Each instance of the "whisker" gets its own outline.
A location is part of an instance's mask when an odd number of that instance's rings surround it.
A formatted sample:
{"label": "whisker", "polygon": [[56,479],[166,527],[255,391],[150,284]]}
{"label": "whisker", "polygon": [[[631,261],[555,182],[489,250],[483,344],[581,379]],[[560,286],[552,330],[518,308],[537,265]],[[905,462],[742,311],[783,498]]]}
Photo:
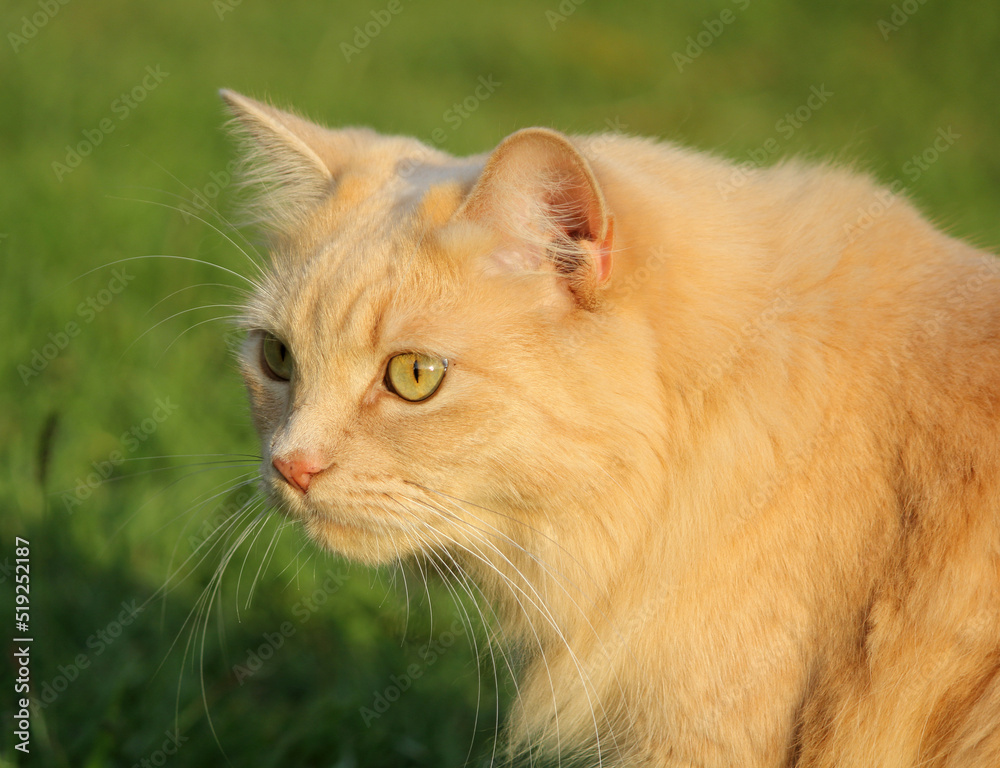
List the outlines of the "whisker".
{"label": "whisker", "polygon": [[410,613],[410,596],[404,567],[402,562],[402,558],[395,540],[390,539],[396,552],[396,557],[394,562],[393,579],[395,583],[395,573],[400,573],[402,578],[404,591],[404,598],[406,609],[404,620],[403,639],[404,643],[409,625]]}
{"label": "whisker", "polygon": [[184,292],[200,288],[213,287],[217,287],[226,288],[235,292],[245,299],[249,299],[249,293],[244,289],[225,283],[199,283],[183,287],[174,291],[160,299],[150,306],[148,310],[144,313],[144,316],[149,315],[154,309],[167,301],[171,298]]}
{"label": "whisker", "polygon": [[125,462],[137,461],[175,459],[200,458],[218,458],[233,457],[249,459],[257,461],[261,461],[262,457],[257,454],[243,453],[203,453],[201,454],[171,454],[148,456],[133,457],[124,459]]}
{"label": "whisker", "polygon": [[[276,575],[281,576],[285,571],[292,567],[293,562],[297,562],[304,551],[309,551],[309,555],[304,563],[298,567],[293,575],[293,579],[297,584],[299,574],[312,557],[317,550],[313,547],[309,541],[304,540],[298,551],[294,555]],[[287,583],[291,584],[291,580]]]}
{"label": "whisker", "polygon": [[[191,500],[192,506],[169,519],[159,528],[155,532],[159,532],[164,530],[183,516],[188,515],[218,499],[243,487],[252,486],[258,477],[255,471],[240,474],[221,483],[205,491]],[[181,532],[182,534],[191,520],[188,520]],[[190,474],[185,477],[190,477],[194,474]]]}
{"label": "whisker", "polygon": [[[199,611],[199,615],[204,617],[204,622],[198,621],[202,626],[201,639],[198,645],[198,666],[202,696],[205,711],[210,730],[218,746],[222,749],[211,715],[208,703],[204,672],[204,656],[208,622],[212,606],[215,602],[220,593],[224,573],[235,553],[255,528],[262,526],[267,517],[266,511],[259,512],[253,522],[248,526],[227,551],[216,570],[203,596],[207,594],[207,600],[199,600],[204,609]],[[193,625],[188,647],[194,636],[197,625]],[[186,649],[184,659],[188,656]]]}
{"label": "whisker", "polygon": [[[497,535],[505,542],[530,559],[545,572],[572,602],[582,617],[586,618],[586,614],[573,596],[569,592],[563,582],[568,582],[580,596],[586,598],[590,607],[600,610],[595,601],[587,596],[585,592],[572,580],[559,570],[551,568],[546,562],[511,537],[463,507],[459,507],[490,531],[485,531],[472,525],[467,521],[443,508],[439,509],[454,522],[480,533],[491,533]],[[444,497],[458,504],[461,500],[437,492],[432,489],[425,489],[431,492]],[[599,636],[592,624],[588,623],[595,636]],[[507,515],[501,515],[508,519],[514,519]],[[472,505],[483,510],[487,508]],[[513,563],[507,562],[514,568]],[[589,569],[585,571],[589,576]],[[565,551],[560,545],[560,550]]]}
{"label": "whisker", "polygon": [[[260,460],[252,461],[248,459],[237,461],[200,462],[187,464],[182,467],[176,466],[158,467],[106,478],[101,481],[100,485],[119,483],[150,475],[194,467],[199,467],[205,470],[240,467],[256,465]],[[65,489],[48,492],[47,496],[60,496],[73,493],[77,488],[65,488]],[[145,457],[136,457],[131,459],[125,458],[118,463],[141,460]],[[183,480],[198,473],[193,473],[180,478]],[[172,458],[170,457],[157,457],[161,458]]]}
{"label": "whisker", "polygon": [[[225,217],[216,207],[209,204],[201,207],[211,213],[219,224],[223,225],[236,234],[249,250],[259,257],[260,255],[256,248],[236,225]],[[135,150],[145,157],[147,161],[153,164],[181,186],[185,190],[194,196],[199,195],[197,191],[184,182],[173,173],[158,162],[144,153],[140,150]],[[139,186],[134,187],[135,188],[162,193],[184,202],[189,202],[180,195],[168,191]],[[244,253],[251,263],[255,263],[248,253]],[[202,221],[196,214],[191,213],[192,217]],[[187,212],[177,208],[182,215],[188,214]]]}
{"label": "whisker", "polygon": [[[189,215],[213,230],[225,239],[247,259],[261,277],[264,276],[263,267],[255,260],[222,229],[206,219],[196,214],[185,211],[177,206],[161,202],[137,198],[128,198],[108,195],[108,199],[115,199],[126,202],[137,202],[157,206],[178,212],[184,215]],[[255,248],[240,234],[241,239],[258,255]],[[224,222],[235,232],[240,232],[237,228],[232,226],[229,222]],[[220,220],[224,221],[220,215],[216,213]]]}
{"label": "whisker", "polygon": [[[437,565],[432,557],[430,561],[441,577],[447,590],[465,623],[469,637],[470,650],[472,650],[477,661],[477,687],[476,708],[469,746],[464,763],[467,764],[471,756],[474,746],[481,709],[482,691],[482,676],[480,652],[473,625],[472,620],[455,587]],[[446,564],[441,561],[452,576],[467,592],[474,605],[478,606],[472,594],[457,576]],[[485,620],[480,609],[480,619]]]}
{"label": "whisker", "polygon": [[[245,505],[238,510],[200,542],[178,567],[170,573],[164,583],[150,599],[150,601],[161,595],[165,597],[178,587],[181,582],[172,583],[177,575],[183,572],[190,562],[201,554],[200,559],[189,569],[193,571],[203,564],[218,544],[225,544],[222,537],[227,535],[245,519],[253,514],[255,509],[263,504],[263,499],[256,497],[248,500]],[[207,546],[205,552],[200,551]]]}
{"label": "whisker", "polygon": [[258,582],[261,575],[269,566],[277,547],[276,546],[282,532],[287,526],[291,524],[289,521],[279,522],[275,528],[268,546],[265,550],[264,556],[252,582],[251,586],[247,599],[246,607],[249,608],[251,602]]}
{"label": "whisker", "polygon": [[[404,480],[405,483],[411,485],[431,494],[442,497],[462,506],[466,511],[471,507],[497,516],[526,528],[529,532],[542,538],[559,549],[562,554],[569,558],[571,562],[578,566],[583,573],[589,577],[595,587],[601,588],[601,584],[590,572],[579,559],[566,549],[554,538],[526,522],[508,514],[462,499],[420,484],[410,480]],[[530,557],[531,553],[509,536],[503,535],[506,540]],[[494,529],[498,534],[500,529]]]}
{"label": "whisker", "polygon": [[[178,484],[195,476],[220,469],[242,467],[247,465],[237,464],[232,467],[216,465],[211,465],[188,473],[160,488],[154,493],[130,515],[126,519],[115,531],[105,544],[105,548],[111,544],[117,536],[121,534],[144,509],[156,499],[164,494]],[[173,468],[161,468],[165,471]],[[160,470],[149,470],[150,473]],[[136,473],[137,476],[147,473]]]}
{"label": "whisker", "polygon": [[[261,533],[264,531],[265,525],[261,524],[247,548],[237,579],[236,590],[237,597],[236,601],[237,621],[241,622],[239,603],[238,598],[244,570],[248,559]],[[264,562],[264,558],[262,558],[257,571],[254,582],[259,575]],[[251,598],[252,598],[253,589],[252,586],[247,599],[246,607],[249,608]],[[268,547],[265,551],[265,556],[270,547],[270,541]]]}
{"label": "whisker", "polygon": [[[570,646],[567,639],[553,616],[547,607],[543,611],[544,602],[537,591],[516,565],[483,535],[483,531],[470,524],[466,521],[442,508],[439,510],[446,515],[448,519],[461,525],[471,531],[475,531],[475,539],[481,542],[500,557],[521,579],[532,592],[537,600],[528,595],[519,587],[511,581],[476,547],[477,555],[459,542],[452,542],[479,559],[504,579],[510,588],[520,591],[553,629],[567,651],[583,685],[590,706],[595,735],[599,762],[601,758],[601,741],[600,730],[597,724],[596,715],[593,705],[594,699],[588,687],[589,675],[584,670],[577,655]],[[586,622],[594,636],[604,645],[603,639],[591,623],[579,605],[562,584],[560,578],[553,578],[554,582],[570,599]],[[513,542],[518,549],[527,554],[541,566],[550,576],[554,576],[553,572],[538,558],[525,550],[519,545]],[[623,704],[627,701],[621,681],[616,672],[615,680],[622,695]],[[602,715],[607,722],[611,722],[610,716],[597,696]],[[432,508],[429,503],[419,499],[411,498],[413,502]],[[612,732],[613,745],[617,752],[621,751],[614,733]],[[626,717],[632,722],[631,712],[626,708]],[[490,525],[490,527],[504,538],[509,538]],[[557,731],[557,750],[559,749]],[[453,500],[445,494],[439,494]],[[554,714],[558,717],[558,710]],[[544,662],[544,650],[542,656]]]}
{"label": "whisker", "polygon": [[158,359],[155,365],[159,365],[165,355],[179,339],[189,332],[200,326],[213,322],[226,321],[237,323],[243,320],[243,316],[227,315],[216,316],[193,324],[176,336],[165,348]]}
{"label": "whisker", "polygon": [[[483,626],[489,630],[485,617],[479,604],[466,582],[466,576],[457,565],[461,575],[455,573],[435,552],[435,547],[430,545],[417,530],[411,532],[416,537],[421,551],[425,556],[429,565],[433,567],[441,578],[445,587],[462,616],[470,634],[470,647],[478,660],[480,656],[478,642],[475,637],[472,619],[459,596],[455,587],[442,571],[442,566],[446,569],[466,592],[479,613]],[[482,695],[482,676],[481,669],[477,668],[477,705],[471,740],[465,763],[470,759],[475,740],[475,733],[480,711]],[[488,645],[493,662],[495,687],[497,699],[497,720],[495,736],[499,733],[499,683],[497,679],[495,658],[492,647]],[[427,578],[423,571],[422,558],[418,558],[416,562],[426,584]],[[400,501],[389,495],[389,498],[399,505]],[[495,742],[493,756],[495,759]]]}
{"label": "whisker", "polygon": [[[463,544],[453,541],[449,542],[462,549],[475,559],[482,562],[500,577],[502,583],[506,584],[511,591],[511,594],[522,613],[539,649],[540,655],[547,677],[552,698],[555,704],[555,686],[545,653],[544,645],[521,599],[521,595],[550,623],[558,635],[559,629],[555,622],[553,617],[547,615],[540,605],[517,584],[501,571],[480,552],[474,552]],[[424,521],[403,505],[403,509],[417,519],[421,524],[426,526],[440,536],[429,522]],[[420,504],[433,510],[435,509],[421,500],[413,498],[407,498],[411,502]],[[557,750],[558,748],[558,710],[554,709],[557,732]]]}
{"label": "whisker", "polygon": [[169,321],[178,317],[189,313],[207,309],[218,308],[223,308],[240,309],[241,305],[227,304],[210,304],[194,307],[189,307],[179,311],[161,320],[148,328],[132,341],[121,354],[119,360],[123,359],[133,347],[147,335]]}
{"label": "whisker", "polygon": [[[473,593],[473,586],[489,607],[489,603],[478,586],[468,575],[446,548],[440,553],[429,547],[423,548],[429,558],[436,558],[458,583],[469,597],[478,612],[482,626],[486,629],[488,637],[487,647],[491,662],[496,700],[496,709],[494,723],[494,738],[491,755],[490,764],[494,764],[496,760],[496,752],[500,726],[500,688],[494,647],[499,650],[514,683],[515,691],[519,694],[516,677],[509,658],[504,651],[504,644],[499,639],[491,623],[487,621],[480,602]],[[471,619],[446,577],[441,575],[469,624],[469,632],[473,632]],[[473,732],[478,721],[481,703],[482,676],[480,668],[478,676],[477,709]],[[466,758],[466,765],[470,758],[475,736],[473,736]],[[473,634],[474,651],[478,659],[480,652]],[[491,607],[492,618],[497,621],[497,627],[502,627],[495,612]],[[447,556],[452,565],[444,564],[443,555]]]}
{"label": "whisker", "polygon": [[[212,489],[207,497],[200,501],[196,498],[197,505],[174,517],[171,522],[176,520],[183,515],[188,515],[202,507],[243,487],[252,486],[256,478],[255,474],[241,476],[235,484],[221,484]],[[168,572],[170,572],[180,544],[181,537],[194,518],[192,516],[184,525],[176,540],[167,565]],[[215,492],[218,487],[224,487],[221,491]]]}
{"label": "whisker", "polygon": [[[540,558],[511,537],[462,506],[458,506],[466,513],[534,562],[549,576],[571,602],[579,614],[586,622],[595,639],[599,641],[602,647],[607,651],[607,645],[592,623],[583,609],[566,587],[564,582],[573,587],[577,594],[584,598],[590,608],[598,611],[611,627],[613,632],[621,642],[622,646],[638,666],[638,662],[625,639],[606,612],[593,599],[588,596],[576,582],[557,569],[553,569]],[[449,500],[458,505],[468,504],[478,509],[490,512],[509,520],[517,520],[515,518],[434,490],[415,483],[408,483]],[[449,514],[449,519],[462,526],[484,533],[459,516]],[[615,679],[624,702],[626,700],[624,686],[616,674]],[[630,726],[635,722],[630,710],[625,710]],[[588,569],[584,569],[584,573],[596,584]],[[566,552],[565,548],[553,541],[562,552]],[[571,555],[571,560],[579,566],[579,561]]]}
{"label": "whisker", "polygon": [[[474,537],[493,549],[503,558],[512,569],[527,585],[534,595],[530,595],[519,585],[487,558],[477,546],[474,551],[461,543],[455,542],[459,547],[473,557],[488,566],[507,586],[524,616],[539,649],[539,656],[545,669],[553,704],[556,704],[555,684],[545,651],[545,646],[532,621],[530,616],[521,599],[522,596],[539,614],[553,630],[566,648],[575,664],[575,656],[557,622],[541,596],[516,566],[482,536],[482,534]],[[553,709],[556,732],[556,749],[557,755],[561,754],[559,720],[559,710],[554,705]],[[418,504],[419,500],[414,499]]]}
{"label": "whisker", "polygon": [[[222,540],[223,533],[230,532],[244,520],[255,514],[253,504],[257,501],[252,499],[240,510],[235,514],[192,552],[186,562],[193,558],[204,545],[211,544],[206,552],[210,553]],[[200,607],[205,598],[205,590],[195,602],[178,631],[173,641],[165,653],[163,658],[154,675],[158,673],[177,644],[184,630],[196,615],[200,616]],[[163,585],[156,594],[162,593],[166,590],[167,584]],[[180,685],[181,681],[179,679],[177,704],[179,707]],[[205,560],[204,556],[197,565],[201,564]],[[214,533],[219,533],[219,538],[214,537]],[[190,637],[186,646],[190,647]],[[186,660],[187,652],[184,653],[184,660]]]}
{"label": "whisker", "polygon": [[249,278],[242,274],[221,265],[202,259],[191,257],[166,254],[151,254],[146,255],[126,257],[106,263],[83,272],[66,284],[67,286],[93,273],[116,265],[133,261],[148,259],[170,259],[201,264],[215,268],[237,277],[246,282],[257,291],[264,291],[261,286]]}

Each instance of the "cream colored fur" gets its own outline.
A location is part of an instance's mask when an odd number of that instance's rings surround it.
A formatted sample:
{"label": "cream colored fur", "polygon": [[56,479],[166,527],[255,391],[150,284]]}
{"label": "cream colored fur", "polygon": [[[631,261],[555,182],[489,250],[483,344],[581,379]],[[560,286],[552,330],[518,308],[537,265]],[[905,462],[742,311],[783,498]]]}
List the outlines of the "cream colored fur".
{"label": "cream colored fur", "polygon": [[[469,579],[499,614],[498,642],[525,655],[508,734],[511,752],[582,757],[588,766],[996,767],[1000,759],[1000,262],[934,229],[900,196],[874,221],[858,221],[881,191],[867,178],[845,170],[785,164],[755,171],[736,187],[731,163],[666,144],[621,136],[571,137],[535,128],[515,133],[490,155],[456,159],[414,141],[355,130],[331,131],[231,92],[224,92],[248,149],[262,224],[272,230],[272,264],[245,314],[249,335],[242,364],[262,440],[264,481],[273,497],[324,546],[372,565],[416,555]],[[410,350],[448,358],[441,390],[423,403],[404,402],[382,384],[387,359]],[[261,371],[259,344],[265,330],[286,343],[296,363],[291,382],[273,381]],[[292,487],[271,464],[293,456],[317,466],[306,494]]]}

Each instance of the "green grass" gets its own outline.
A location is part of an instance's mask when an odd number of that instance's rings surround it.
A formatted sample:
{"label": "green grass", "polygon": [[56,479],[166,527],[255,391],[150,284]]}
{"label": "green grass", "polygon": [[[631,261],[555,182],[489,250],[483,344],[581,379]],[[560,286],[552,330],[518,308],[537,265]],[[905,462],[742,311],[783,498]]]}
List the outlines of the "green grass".
{"label": "green grass", "polygon": [[[0,765],[130,766],[157,753],[175,730],[184,740],[173,765],[273,765],[461,767],[468,752],[488,758],[497,709],[508,701],[510,684],[459,639],[429,665],[422,646],[446,632],[456,614],[440,585],[425,591],[411,575],[409,596],[388,572],[370,572],[316,552],[290,527],[266,559],[276,520],[234,558],[204,639],[185,656],[187,620],[220,560],[218,548],[185,568],[166,599],[152,598],[239,494],[225,491],[246,468],[201,468],[191,455],[255,453],[257,447],[222,322],[204,322],[228,310],[193,307],[231,302],[237,277],[195,261],[135,258],[158,253],[204,260],[238,272],[247,266],[240,253],[208,226],[148,200],[177,204],[201,190],[227,211],[228,189],[215,198],[212,186],[232,158],[215,89],[222,85],[291,105],[322,121],[416,135],[457,153],[484,150],[518,127],[540,123],[573,132],[619,129],[676,140],[746,161],[774,138],[778,152],[854,163],[888,182],[900,178],[923,210],[949,230],[988,248],[1000,244],[999,7],[995,2],[927,2],[885,40],[877,22],[892,18],[892,3],[583,3],[560,21],[558,4],[409,3],[348,63],[342,49],[384,4],[240,3],[220,18],[212,1],[48,3],[58,10],[32,38],[17,42],[25,17],[44,13],[45,3],[12,0],[0,14],[0,323],[3,327],[0,428],[0,565],[13,564],[15,535],[31,541],[34,696],[65,679],[65,690],[34,715],[30,759],[12,749],[14,656],[4,666]],[[377,719],[362,712],[414,663],[422,675]],[[950,127],[960,138],[914,179],[905,165]],[[286,623],[292,630],[255,675],[243,677],[238,668]],[[805,104],[814,86],[834,94],[789,135],[778,122]],[[679,71],[677,58],[727,8],[733,20]],[[501,84],[460,121],[451,110],[472,94],[481,76]],[[102,138],[69,174],[54,168],[87,135]],[[134,108],[117,99],[142,83],[149,67],[161,77]],[[22,374],[46,343],[66,347],[24,382]],[[102,468],[111,474],[84,498],[73,497],[79,480]],[[12,616],[12,576],[2,571],[2,616]],[[123,605],[147,606],[112,638]],[[322,590],[328,571],[349,573],[336,590]],[[164,398],[176,409],[156,411]]]}

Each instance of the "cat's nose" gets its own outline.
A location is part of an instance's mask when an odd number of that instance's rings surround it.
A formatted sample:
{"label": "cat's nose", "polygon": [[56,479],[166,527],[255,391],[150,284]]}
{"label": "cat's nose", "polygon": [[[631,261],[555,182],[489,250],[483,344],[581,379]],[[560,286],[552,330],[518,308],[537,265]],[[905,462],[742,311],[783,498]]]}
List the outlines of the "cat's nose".
{"label": "cat's nose", "polygon": [[292,454],[287,459],[275,456],[272,461],[273,465],[290,484],[303,492],[307,492],[313,477],[326,469],[315,458],[298,454]]}

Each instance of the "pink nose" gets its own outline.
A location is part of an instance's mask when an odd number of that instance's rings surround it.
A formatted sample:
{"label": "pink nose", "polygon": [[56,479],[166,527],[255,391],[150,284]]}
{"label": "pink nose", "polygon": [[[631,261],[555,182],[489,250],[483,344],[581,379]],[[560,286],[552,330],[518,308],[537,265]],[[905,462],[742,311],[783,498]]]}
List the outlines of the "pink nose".
{"label": "pink nose", "polygon": [[273,458],[273,465],[290,484],[303,492],[307,492],[313,477],[326,469],[314,457],[292,454],[287,460],[277,456]]}

